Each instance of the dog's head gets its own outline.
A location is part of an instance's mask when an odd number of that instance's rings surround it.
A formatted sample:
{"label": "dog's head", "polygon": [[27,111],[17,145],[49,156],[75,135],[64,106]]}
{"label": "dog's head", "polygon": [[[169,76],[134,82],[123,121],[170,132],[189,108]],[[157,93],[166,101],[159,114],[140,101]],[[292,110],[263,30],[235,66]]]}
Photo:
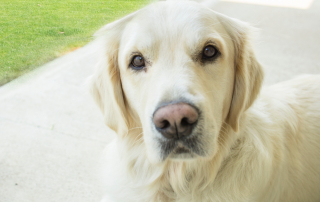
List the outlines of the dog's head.
{"label": "dog's head", "polygon": [[[225,125],[230,126],[236,133],[239,129],[239,121],[242,114],[252,103],[259,92],[263,76],[262,70],[253,53],[248,34],[251,29],[247,24],[217,13],[202,5],[194,2],[185,1],[181,2],[158,2],[103,27],[97,34],[102,41],[103,50],[102,61],[92,78],[92,91],[94,97],[104,114],[106,123],[113,130],[122,138],[132,135],[142,135],[148,158],[154,162],[159,162],[169,159],[181,159],[212,158],[219,149],[218,139]],[[142,127],[142,134],[131,133],[132,129]]]}

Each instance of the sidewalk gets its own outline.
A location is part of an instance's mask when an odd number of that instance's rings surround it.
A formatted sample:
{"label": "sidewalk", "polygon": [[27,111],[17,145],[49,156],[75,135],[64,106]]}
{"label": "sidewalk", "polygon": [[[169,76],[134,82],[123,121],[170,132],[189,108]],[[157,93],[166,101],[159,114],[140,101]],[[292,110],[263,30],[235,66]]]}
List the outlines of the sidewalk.
{"label": "sidewalk", "polygon": [[[89,94],[84,82],[92,74],[97,58],[95,41],[78,50],[55,60],[29,74],[19,78],[0,88],[0,202],[84,202],[99,201],[100,197],[96,174],[96,165],[102,150],[114,135],[111,130],[104,126],[102,116]],[[261,30],[260,39],[256,45],[256,53],[259,60],[263,65],[266,73],[265,84],[272,84],[302,74],[320,74],[320,1],[315,1],[307,10],[225,2],[219,2],[214,5],[214,10],[235,18],[250,22]]]}
{"label": "sidewalk", "polygon": [[50,63],[30,74],[20,78],[0,88],[0,202],[54,202],[73,201],[82,202],[99,201],[99,193],[97,189],[95,165],[102,150],[111,137],[111,133],[102,121],[102,116],[92,100],[84,84],[85,80],[92,72],[96,60],[94,51],[96,44],[92,43],[79,50],[69,54]]}

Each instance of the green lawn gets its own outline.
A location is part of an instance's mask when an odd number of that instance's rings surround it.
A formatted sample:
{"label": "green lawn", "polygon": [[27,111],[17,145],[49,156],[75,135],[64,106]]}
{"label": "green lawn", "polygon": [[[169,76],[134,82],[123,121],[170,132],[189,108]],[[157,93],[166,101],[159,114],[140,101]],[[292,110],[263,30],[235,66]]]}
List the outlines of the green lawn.
{"label": "green lawn", "polygon": [[151,0],[36,0],[0,0],[0,86],[21,75],[67,52],[82,46],[89,42],[92,38],[93,33],[103,25],[142,7],[147,4]]}

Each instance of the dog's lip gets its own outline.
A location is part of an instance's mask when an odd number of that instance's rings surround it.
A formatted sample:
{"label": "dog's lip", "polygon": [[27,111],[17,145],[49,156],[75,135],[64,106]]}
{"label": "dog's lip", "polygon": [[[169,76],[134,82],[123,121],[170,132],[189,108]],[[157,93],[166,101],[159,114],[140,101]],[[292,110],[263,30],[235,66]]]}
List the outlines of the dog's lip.
{"label": "dog's lip", "polygon": [[201,141],[199,141],[199,133],[198,136],[194,136],[185,138],[178,140],[176,140],[158,139],[159,143],[159,145],[161,148],[162,158],[165,159],[170,156],[191,155],[195,157],[196,156],[204,156],[204,152],[201,148]]}
{"label": "dog's lip", "polygon": [[176,154],[191,153],[190,149],[186,148],[188,147],[182,146],[178,146],[171,152],[175,154]]}

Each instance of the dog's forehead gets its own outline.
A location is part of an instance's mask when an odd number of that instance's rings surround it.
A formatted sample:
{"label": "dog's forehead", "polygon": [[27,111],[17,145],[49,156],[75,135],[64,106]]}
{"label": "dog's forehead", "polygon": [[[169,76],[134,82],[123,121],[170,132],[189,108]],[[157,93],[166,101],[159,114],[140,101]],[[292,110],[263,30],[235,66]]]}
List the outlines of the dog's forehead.
{"label": "dog's forehead", "polygon": [[185,1],[181,2],[177,1],[178,2],[161,2],[153,4],[140,11],[134,19],[128,24],[124,33],[123,39],[128,41],[131,44],[143,46],[149,46],[154,43],[161,44],[169,44],[181,42],[185,43],[189,43],[189,46],[193,46],[201,40],[205,38],[204,36],[211,34],[214,32],[220,33],[223,29],[215,13],[206,7],[198,3]]}

